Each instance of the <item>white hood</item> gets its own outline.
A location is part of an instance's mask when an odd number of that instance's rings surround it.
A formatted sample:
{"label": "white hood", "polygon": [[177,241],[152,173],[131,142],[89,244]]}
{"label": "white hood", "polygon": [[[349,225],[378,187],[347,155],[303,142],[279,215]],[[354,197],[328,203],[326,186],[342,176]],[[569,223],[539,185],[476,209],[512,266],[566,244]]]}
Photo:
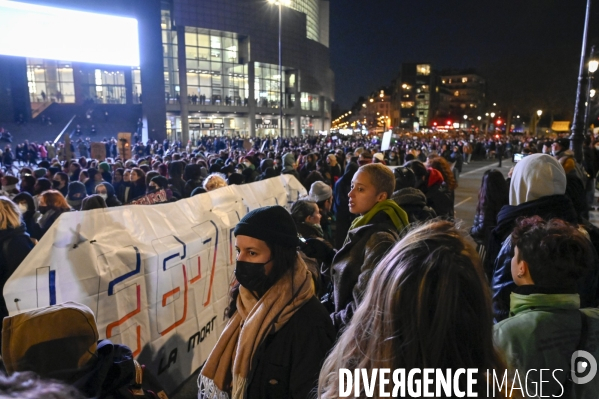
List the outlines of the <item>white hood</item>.
{"label": "white hood", "polygon": [[566,188],[566,177],[564,169],[558,161],[552,156],[545,154],[533,154],[523,158],[515,167],[511,178],[510,187],[509,204],[513,206],[519,205],[523,203],[533,201],[543,197],[554,195],[565,194]]}

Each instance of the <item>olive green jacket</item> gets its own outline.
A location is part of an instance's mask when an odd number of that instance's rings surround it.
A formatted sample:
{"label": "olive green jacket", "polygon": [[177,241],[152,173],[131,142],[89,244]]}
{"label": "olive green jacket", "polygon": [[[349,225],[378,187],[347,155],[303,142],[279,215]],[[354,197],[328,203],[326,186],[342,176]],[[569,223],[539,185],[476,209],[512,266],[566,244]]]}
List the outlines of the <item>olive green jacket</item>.
{"label": "olive green jacket", "polygon": [[[547,294],[533,293],[528,295],[512,293],[510,297],[510,317],[495,325],[494,330],[495,345],[502,351],[511,370],[517,369],[522,385],[528,384],[530,396],[534,394],[535,386],[539,390],[538,382],[541,378],[540,369],[550,369],[542,372],[542,396],[554,396],[565,398],[591,398],[595,399],[599,397],[599,375],[594,377],[588,384],[580,385],[565,381],[571,372],[571,359],[574,352],[579,349],[587,350],[598,362],[599,358],[599,309],[591,308],[580,310],[580,298],[578,294]],[[582,348],[578,348],[581,339],[582,323],[581,311],[587,314],[588,330],[586,341]],[[576,376],[584,377],[589,373],[583,373]],[[541,391],[535,394],[541,397]]]}

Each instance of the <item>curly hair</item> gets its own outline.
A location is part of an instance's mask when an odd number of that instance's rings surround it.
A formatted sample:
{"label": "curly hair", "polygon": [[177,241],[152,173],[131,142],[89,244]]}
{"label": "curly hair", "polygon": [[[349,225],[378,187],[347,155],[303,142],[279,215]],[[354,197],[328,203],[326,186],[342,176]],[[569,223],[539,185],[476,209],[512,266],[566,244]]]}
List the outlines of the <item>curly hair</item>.
{"label": "curly hair", "polygon": [[213,173],[209,175],[208,175],[204,181],[203,186],[206,191],[210,191],[227,186],[226,178],[223,174],[219,173]]}
{"label": "curly hair", "polygon": [[511,239],[513,246],[518,248],[518,260],[527,262],[531,277],[535,285],[547,287],[566,287],[574,285],[586,272],[592,268],[593,252],[590,242],[578,228],[560,219],[553,219],[546,221],[537,216],[526,218],[520,218],[516,227],[512,233]]}
{"label": "curly hair", "polygon": [[443,158],[438,156],[429,160],[430,166],[431,167],[439,171],[443,176],[443,178],[448,188],[452,191],[458,188],[458,184],[456,181],[452,171],[451,172],[451,167],[448,162]]}

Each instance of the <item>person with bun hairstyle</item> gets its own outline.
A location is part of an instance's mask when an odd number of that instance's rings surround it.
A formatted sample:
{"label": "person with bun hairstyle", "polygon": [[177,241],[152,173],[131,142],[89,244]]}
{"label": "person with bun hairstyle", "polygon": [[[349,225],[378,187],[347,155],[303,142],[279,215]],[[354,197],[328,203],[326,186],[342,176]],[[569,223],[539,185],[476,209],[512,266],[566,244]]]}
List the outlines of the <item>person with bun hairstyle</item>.
{"label": "person with bun hairstyle", "polygon": [[578,385],[570,382],[570,371],[580,372],[572,369],[571,359],[575,351],[583,350],[590,353],[595,359],[599,359],[599,308],[581,308],[581,298],[577,290],[577,282],[592,268],[593,250],[589,240],[578,228],[560,219],[543,220],[539,215],[520,220],[511,237],[514,254],[511,260],[511,274],[516,287],[510,296],[509,317],[494,326],[495,344],[503,351],[510,366],[522,376],[529,370],[551,369],[552,373],[547,375],[543,383],[542,397],[596,398],[599,391],[599,377],[594,377],[589,383]]}
{"label": "person with bun hairstyle", "polygon": [[245,215],[234,230],[237,257],[235,271],[236,283],[231,291],[231,299],[226,315],[229,320],[200,373],[198,380],[199,398],[307,398],[315,388],[322,362],[335,341],[335,331],[327,312],[316,297],[313,278],[298,254],[298,233],[291,215],[282,206],[271,206],[256,209]]}

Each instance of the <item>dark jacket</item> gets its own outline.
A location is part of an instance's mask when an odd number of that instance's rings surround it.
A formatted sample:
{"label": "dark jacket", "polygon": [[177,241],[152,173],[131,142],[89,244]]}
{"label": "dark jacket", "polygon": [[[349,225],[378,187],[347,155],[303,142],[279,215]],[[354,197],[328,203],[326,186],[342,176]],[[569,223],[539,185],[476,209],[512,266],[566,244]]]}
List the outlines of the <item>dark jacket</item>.
{"label": "dark jacket", "polygon": [[107,197],[105,201],[107,206],[108,207],[112,207],[121,206],[122,204],[121,202],[116,196],[115,190],[112,184],[105,182],[101,183],[106,187],[107,193]]}
{"label": "dark jacket", "polygon": [[[0,292],[2,291],[5,284],[8,279],[16,269],[27,256],[33,247],[33,243],[27,233],[23,224],[15,229],[0,230]],[[0,295],[0,320],[9,315],[3,295]]]}
{"label": "dark jacket", "polygon": [[[516,224],[517,219],[521,217],[539,216],[546,220],[553,218],[558,218],[573,224],[577,224],[577,216],[570,199],[563,195],[545,196],[537,200],[526,202],[516,206],[505,205],[498,214],[497,225],[492,232],[487,247],[487,261],[485,267],[492,271],[492,279],[491,284],[495,317],[496,323],[508,317],[509,313],[510,294],[516,287],[511,274],[511,261],[514,255],[514,251],[511,242],[511,233]],[[585,276],[587,286],[579,287],[581,291],[581,307],[594,306],[596,293],[596,270],[590,272],[594,277]]]}
{"label": "dark jacket", "polygon": [[497,223],[497,213],[489,210],[485,211],[486,210],[482,209],[475,213],[473,225],[470,230],[470,234],[473,239],[479,244],[485,244],[488,242],[490,235],[492,231],[495,227]]}
{"label": "dark jacket", "polygon": [[132,195],[132,186],[131,182],[123,182],[121,183],[120,183],[117,190],[116,191],[117,199],[123,204],[127,204],[134,198]]}
{"label": "dark jacket", "polygon": [[348,231],[348,239],[344,246],[336,253],[330,268],[334,292],[334,305],[335,309],[331,316],[334,325],[338,331],[348,324],[356,310],[362,298],[373,270],[380,260],[397,240],[399,234],[387,215],[383,212],[379,212],[372,219],[370,224]]}
{"label": "dark jacket", "polygon": [[250,377],[247,394],[247,398],[306,398],[313,397],[322,364],[327,354],[334,344],[336,334],[325,309],[320,303],[317,298],[313,297],[300,308],[278,332],[267,336],[263,344],[259,347],[254,359],[253,373]]}
{"label": "dark jacket", "polygon": [[407,213],[410,223],[422,222],[433,219],[437,216],[435,211],[427,205],[427,199],[423,192],[414,188],[405,188],[395,192],[391,199],[393,200]]}
{"label": "dark jacket", "polygon": [[336,216],[336,225],[335,248],[341,249],[352,221],[354,217],[349,210],[349,199],[348,195],[351,189],[351,181],[359,166],[355,163],[349,163],[346,168],[344,174],[337,182],[334,187],[333,196],[334,200],[333,205],[333,210]]}
{"label": "dark jacket", "polygon": [[[136,199],[145,195],[146,195],[146,185],[143,179],[138,179],[138,181],[134,182],[132,182],[130,189],[129,198],[127,202],[128,203],[135,199]],[[139,183],[136,182],[141,182]]]}
{"label": "dark jacket", "polygon": [[444,182],[441,173],[434,169],[429,169],[429,174],[426,181],[419,189],[424,192],[427,199],[427,205],[432,208],[439,217],[446,218],[453,221],[454,215],[454,192],[450,190]]}
{"label": "dark jacket", "polygon": [[39,241],[43,236],[50,228],[55,221],[59,218],[62,213],[69,212],[68,210],[55,210],[51,209],[42,215],[42,216],[32,227],[31,236]]}

